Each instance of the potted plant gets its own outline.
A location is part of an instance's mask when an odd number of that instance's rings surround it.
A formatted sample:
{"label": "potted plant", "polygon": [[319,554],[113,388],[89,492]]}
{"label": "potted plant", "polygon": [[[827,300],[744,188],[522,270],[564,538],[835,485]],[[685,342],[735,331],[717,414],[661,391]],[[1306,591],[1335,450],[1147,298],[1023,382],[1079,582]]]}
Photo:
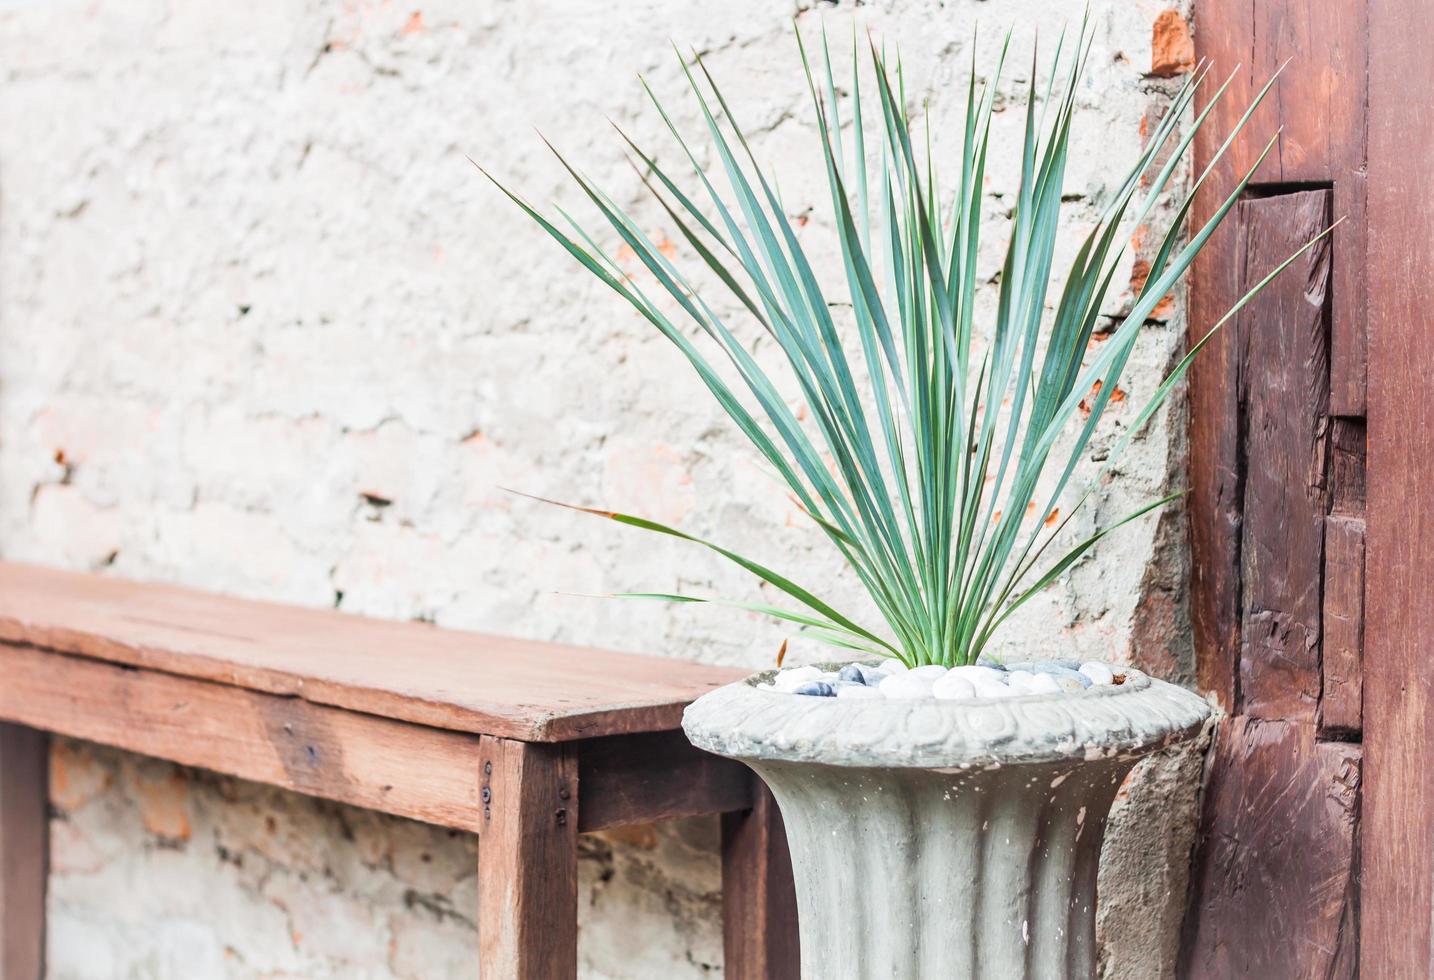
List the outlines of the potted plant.
{"label": "potted plant", "polygon": [[[1035,59],[1026,96],[1018,189],[993,315],[977,315],[983,188],[1001,68],[979,85],[974,55],[958,156],[935,161],[929,140],[914,131],[900,69],[871,45],[866,90],[855,50],[848,90],[839,90],[825,40],[818,70],[801,49],[837,231],[840,268],[818,268],[700,57],[683,64],[719,165],[709,174],[656,98],[652,100],[691,170],[688,189],[630,139],[635,165],[700,266],[782,353],[806,412],[788,406],[768,372],[682,268],[598,187],[560,157],[586,197],[663,293],[651,296],[582,225],[562,211],[566,231],[511,192],[503,190],[577,260],[627,301],[673,343],[868,592],[885,628],[865,626],[777,571],[720,545],[633,515],[581,508],[626,524],[699,543],[738,564],[784,596],[787,604],[726,602],[775,617],[851,655],[820,665],[765,672],[702,697],[687,709],[683,726],[696,746],[745,761],[770,785],[784,815],[795,870],[805,977],[1085,977],[1094,974],[1095,883],[1105,820],[1118,786],[1138,757],[1196,732],[1210,713],[1200,697],[1129,668],[1062,659],[1007,664],[992,645],[1007,617],[1115,529],[1174,499],[1166,496],[1074,542],[1065,531],[1129,440],[1169,396],[1209,337],[1296,256],[1274,269],[1177,362],[1093,475],[1072,484],[1152,309],[1175,286],[1244,190],[1252,169],[1204,225],[1183,238],[1186,214],[1215,161],[1178,197],[1143,285],[1113,331],[1092,342],[1130,231],[1148,224],[1224,85],[1181,131],[1209,70],[1200,66],[1180,90],[1137,161],[1113,181],[1098,222],[1078,243],[1063,282],[1054,274],[1065,168],[1089,43],[1084,28],[1075,42],[1058,45],[1047,86],[1037,88]],[[827,298],[833,279],[844,283],[851,308],[840,316]],[[685,594],[624,593],[674,602],[724,601]],[[1246,125],[1267,84],[1220,150]]]}

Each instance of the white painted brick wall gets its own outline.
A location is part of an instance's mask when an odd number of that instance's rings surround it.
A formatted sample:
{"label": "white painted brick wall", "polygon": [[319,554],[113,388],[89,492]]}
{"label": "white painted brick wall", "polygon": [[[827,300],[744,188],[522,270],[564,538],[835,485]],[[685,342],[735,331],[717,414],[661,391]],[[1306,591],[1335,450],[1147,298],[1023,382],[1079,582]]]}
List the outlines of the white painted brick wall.
{"label": "white painted brick wall", "polygon": [[[784,632],[743,614],[581,600],[556,594],[636,588],[754,594],[748,580],[710,555],[502,495],[497,485],[651,514],[770,558],[795,577],[855,598],[856,590],[661,339],[544,240],[464,160],[470,154],[538,200],[576,200],[531,129],[538,126],[658,230],[605,118],[671,155],[633,77],[641,71],[692,125],[668,38],[703,51],[797,212],[817,206],[804,236],[830,256],[819,163],[790,31],[825,23],[836,40],[857,32],[901,43],[912,82],[946,131],[960,111],[972,27],[982,21],[988,54],[1005,22],[1017,24],[1017,49],[1084,9],[1078,0],[849,3],[427,2],[4,0],[0,23],[0,556],[386,616],[753,666],[768,663]],[[67,742],[57,750],[50,950],[53,977],[427,977],[459,975],[472,958],[473,842],[461,837]],[[586,842],[583,876],[583,976],[673,979],[714,975],[721,962],[714,824],[701,820]],[[1180,515],[1124,529],[1014,625],[1013,646],[1186,666]],[[1105,972],[1130,978],[1160,975],[1178,917],[1198,757],[1148,769],[1119,807],[1102,884],[1108,908]],[[1172,82],[1150,78],[1152,25],[1168,2],[1102,0],[1093,4],[1095,43],[1071,169],[1068,229],[1087,227],[1118,169],[1137,154],[1145,121],[1165,106]],[[1181,420],[1163,413],[1136,442],[1086,522],[1118,515],[1182,479]],[[1176,351],[1184,326],[1179,303],[1133,363],[1129,397],[1112,416],[1126,423]],[[993,221],[1008,210],[1017,112],[1004,112],[985,207]],[[1177,783],[1184,806],[1150,803]],[[994,273],[1002,236],[993,228],[987,259]]]}

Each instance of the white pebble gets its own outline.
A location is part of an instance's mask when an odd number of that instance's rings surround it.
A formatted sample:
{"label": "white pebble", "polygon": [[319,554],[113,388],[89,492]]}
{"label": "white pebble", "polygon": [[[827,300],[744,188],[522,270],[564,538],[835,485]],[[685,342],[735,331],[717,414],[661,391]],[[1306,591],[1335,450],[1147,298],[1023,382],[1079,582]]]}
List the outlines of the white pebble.
{"label": "white pebble", "polygon": [[836,689],[836,695],[837,699],[884,699],[883,693],[876,688],[853,684]]}
{"label": "white pebble", "polygon": [[952,671],[935,681],[932,686],[931,692],[934,697],[941,699],[967,699],[976,697],[976,688],[970,681]]}
{"label": "white pebble", "polygon": [[1027,688],[1028,692],[1041,694],[1052,693],[1060,693],[1063,689],[1055,677],[1046,673],[1040,673],[1034,675]]}
{"label": "white pebble", "polygon": [[1007,685],[1012,689],[1024,693],[1030,692],[1031,685],[1034,679],[1035,675],[1031,672],[1023,670],[1015,670],[1008,673]]}
{"label": "white pebble", "polygon": [[1004,684],[1008,683],[1006,672],[983,666],[974,665],[952,667],[951,674],[960,676],[973,685],[980,683],[993,683]]}
{"label": "white pebble", "polygon": [[886,659],[879,662],[877,668],[890,674],[898,674],[906,672],[908,669],[906,665],[900,661],[895,659]]}
{"label": "white pebble", "polygon": [[933,681],[928,677],[915,677],[908,674],[896,674],[880,682],[878,689],[883,696],[894,699],[922,699],[931,697]]}
{"label": "white pebble", "polygon": [[913,668],[907,671],[908,676],[917,677],[929,678],[934,681],[946,675],[948,671],[946,667],[939,665],[925,665]]}
{"label": "white pebble", "polygon": [[817,667],[808,665],[808,666],[790,668],[779,672],[772,681],[778,689],[788,691],[804,683],[819,679],[822,675],[822,671]]}
{"label": "white pebble", "polygon": [[976,686],[975,690],[978,697],[989,699],[999,699],[1020,696],[1018,692],[1006,685],[997,683],[984,683]]}
{"label": "white pebble", "polygon": [[1114,675],[1110,668],[1104,664],[1097,662],[1086,662],[1080,666],[1079,671],[1091,680],[1093,685],[1112,685],[1114,680]]}

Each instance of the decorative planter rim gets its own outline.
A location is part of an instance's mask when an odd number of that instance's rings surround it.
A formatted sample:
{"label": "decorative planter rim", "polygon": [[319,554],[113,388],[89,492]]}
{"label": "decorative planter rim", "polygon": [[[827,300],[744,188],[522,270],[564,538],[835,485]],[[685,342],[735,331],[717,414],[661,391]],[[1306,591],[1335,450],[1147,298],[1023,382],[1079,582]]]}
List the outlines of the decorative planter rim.
{"label": "decorative planter rim", "polygon": [[1191,736],[1211,714],[1209,703],[1189,690],[1151,677],[1133,668],[1119,666],[1126,679],[1122,685],[1095,686],[1073,693],[1022,695],[998,699],[849,699],[796,695],[762,688],[777,672],[768,670],[710,692],[686,707],[683,728],[695,746],[717,754],[740,759],[788,761],[855,767],[968,768],[1030,763],[1139,757]]}

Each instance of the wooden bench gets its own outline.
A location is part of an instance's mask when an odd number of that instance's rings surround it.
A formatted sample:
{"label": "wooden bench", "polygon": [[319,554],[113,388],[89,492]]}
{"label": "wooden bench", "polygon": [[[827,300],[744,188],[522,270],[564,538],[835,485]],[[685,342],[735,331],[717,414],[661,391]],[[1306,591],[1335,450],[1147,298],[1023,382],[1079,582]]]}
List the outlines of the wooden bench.
{"label": "wooden bench", "polygon": [[722,813],[726,976],[735,980],[796,977],[795,904],[780,819],[766,792],[743,766],[693,749],[679,730],[683,707],[701,693],[742,676],[741,671],[680,661],[533,642],[224,597],[188,590],[0,562],[0,979],[32,980],[43,975],[48,733],[57,733],[479,835],[479,972],[488,980],[571,978],[576,972],[578,833],[686,815]]}

